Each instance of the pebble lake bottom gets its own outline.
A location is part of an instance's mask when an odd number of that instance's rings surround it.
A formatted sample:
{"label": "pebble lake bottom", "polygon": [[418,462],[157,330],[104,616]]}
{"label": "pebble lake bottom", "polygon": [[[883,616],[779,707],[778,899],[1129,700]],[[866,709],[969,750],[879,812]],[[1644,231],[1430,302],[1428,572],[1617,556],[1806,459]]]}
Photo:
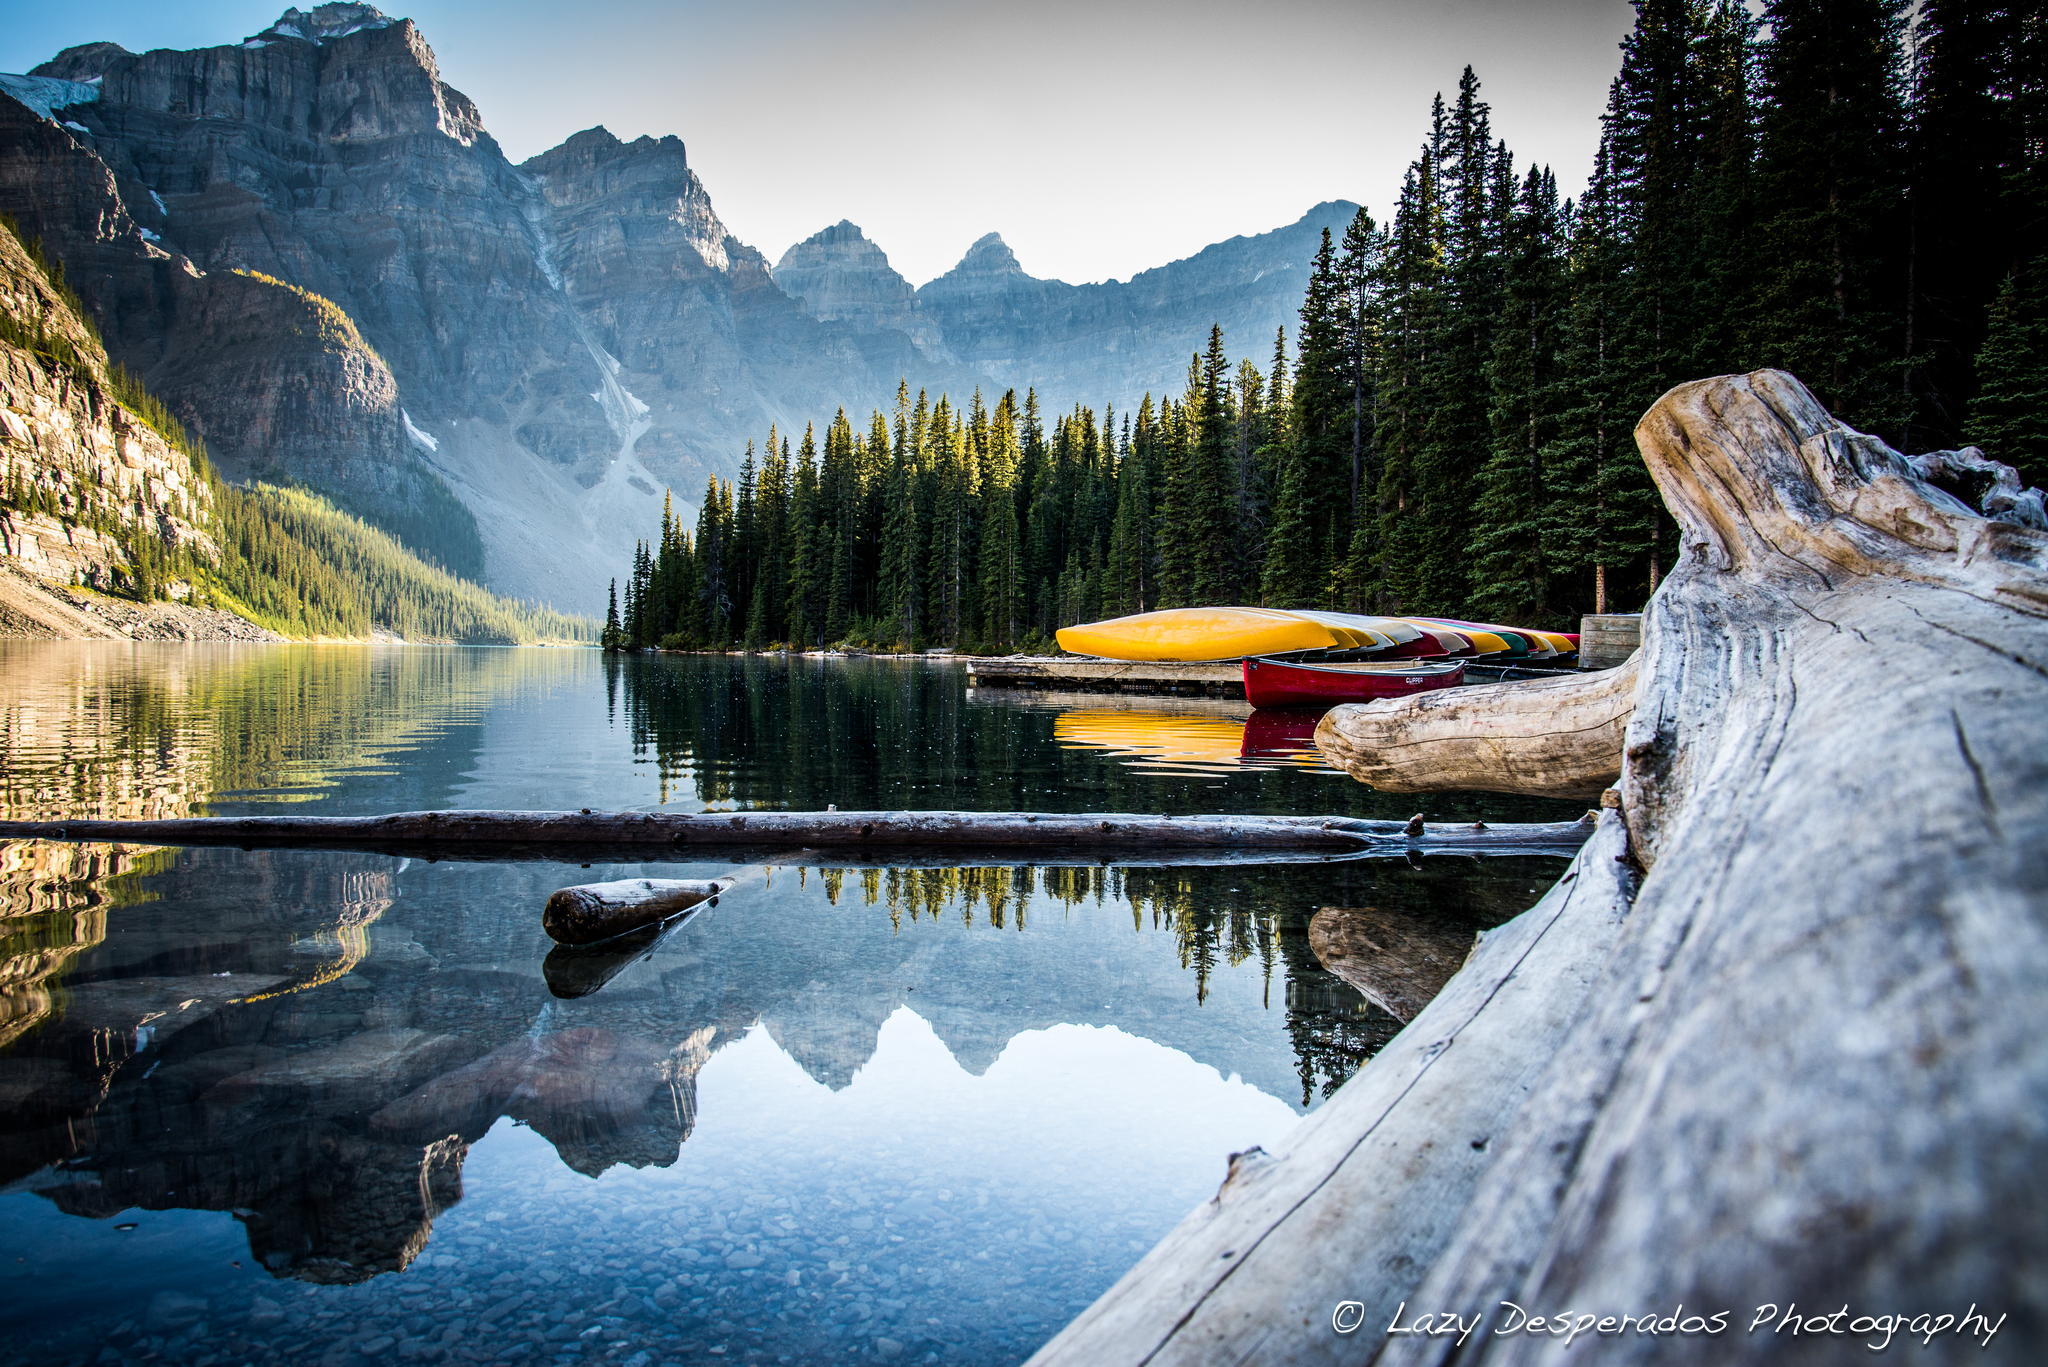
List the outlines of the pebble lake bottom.
{"label": "pebble lake bottom", "polygon": [[[1217,1185],[1233,1150],[1283,1147],[1293,1126],[1399,1027],[1318,964],[1305,937],[1318,907],[1372,905],[1462,933],[1498,924],[1536,899],[1563,861],[1521,858],[1163,867],[837,868],[824,865],[473,863],[347,853],[0,845],[0,1362],[1017,1363],[1090,1302]],[[1319,766],[1298,727],[1261,727],[1212,704],[971,695],[958,665],[914,661],[602,656],[588,650],[0,643],[0,810],[8,817],[370,813],[434,808],[911,809],[1319,813],[1406,818],[1417,800],[1381,796]],[[558,886],[640,875],[735,880],[719,901],[617,962],[563,966],[539,928],[541,903]],[[1424,803],[1431,818],[1559,819],[1574,809],[1476,796]]]}

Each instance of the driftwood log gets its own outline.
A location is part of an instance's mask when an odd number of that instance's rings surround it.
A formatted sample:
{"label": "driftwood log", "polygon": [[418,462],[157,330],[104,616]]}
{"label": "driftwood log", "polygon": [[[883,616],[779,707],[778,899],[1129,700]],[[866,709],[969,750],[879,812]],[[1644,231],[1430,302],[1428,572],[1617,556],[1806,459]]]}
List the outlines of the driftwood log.
{"label": "driftwood log", "polygon": [[592,945],[673,918],[729,889],[732,884],[718,881],[693,881],[638,878],[566,887],[551,894],[543,909],[543,930],[562,945]]}
{"label": "driftwood log", "polygon": [[1322,718],[1315,735],[1317,746],[1332,763],[1374,788],[1391,792],[1474,790],[1592,800],[1616,781],[1622,768],[1623,736],[1640,688],[1639,656],[1615,668],[1587,674],[1434,690],[1403,698],[1335,707]]}
{"label": "driftwood log", "polygon": [[[1847,1332],[1858,1316],[1953,1316],[1915,1360],[2038,1361],[2048,1342],[2048,997],[2048,540],[2038,502],[1968,452],[1911,460],[1835,422],[1790,375],[1762,372],[1680,385],[1637,428],[1638,443],[1683,535],[1683,556],[1649,606],[1616,810],[1538,907],[1488,935],[1439,997],[1296,1132],[1282,1157],[1240,1156],[1220,1192],[1033,1359],[1039,1364],[1546,1362],[1567,1351],[1553,1334],[1506,1334],[1513,1312],[1608,1317],[1727,1312],[1726,1329],[1687,1336],[1587,1327],[1573,1348],[1589,1362],[1836,1362],[1864,1356],[1881,1331]],[[1393,1321],[1444,1312],[1477,1320],[1466,1337],[1389,1333]],[[1987,519],[1944,489],[1959,469],[2006,498]],[[1790,1332],[1782,1314],[1796,1303],[1804,1319],[1849,1309],[1834,1331]]]}
{"label": "driftwood log", "polygon": [[687,850],[691,858],[750,857],[770,852],[801,853],[813,862],[905,864],[926,856],[957,865],[983,857],[1009,863],[1237,862],[1235,858],[1395,856],[1434,852],[1533,854],[1574,852],[1592,831],[1592,821],[1512,824],[1398,822],[1337,817],[929,812],[608,813],[459,811],[403,813],[365,818],[284,816],[32,822],[0,821],[0,838],[195,846],[346,849],[432,858],[556,859],[605,857],[644,862],[660,853]]}

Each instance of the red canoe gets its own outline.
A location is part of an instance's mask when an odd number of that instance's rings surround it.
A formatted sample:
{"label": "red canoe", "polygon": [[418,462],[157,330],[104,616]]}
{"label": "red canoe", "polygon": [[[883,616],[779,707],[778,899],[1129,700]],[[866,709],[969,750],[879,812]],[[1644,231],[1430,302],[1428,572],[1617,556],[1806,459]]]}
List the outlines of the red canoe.
{"label": "red canoe", "polygon": [[1242,667],[1246,699],[1256,708],[1313,706],[1398,697],[1432,689],[1455,686],[1463,682],[1466,667],[1462,661],[1444,663],[1304,665],[1266,657],[1245,658]]}

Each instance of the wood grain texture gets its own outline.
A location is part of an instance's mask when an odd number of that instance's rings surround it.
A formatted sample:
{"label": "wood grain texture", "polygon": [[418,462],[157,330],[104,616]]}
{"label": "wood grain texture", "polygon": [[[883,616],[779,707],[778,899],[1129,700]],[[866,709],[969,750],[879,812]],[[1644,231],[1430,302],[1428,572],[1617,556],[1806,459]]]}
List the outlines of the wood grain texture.
{"label": "wood grain texture", "polygon": [[1641,676],[1634,658],[1614,669],[1548,679],[1467,686],[1333,708],[1319,722],[1314,739],[1323,756],[1361,782],[1388,792],[1483,791],[1585,800],[1597,797],[1621,772],[1624,731],[1634,707]]}
{"label": "wood grain texture", "polygon": [[[1039,1355],[1043,1363],[1524,1363],[1562,1358],[1610,1363],[1836,1362],[1867,1355],[1859,1340],[1743,1332],[1758,1305],[1796,1303],[1817,1314],[1964,1313],[1971,1305],[2009,1316],[1990,1350],[1950,1334],[1914,1360],[2033,1363],[2048,1349],[2048,998],[2048,534],[2039,496],[1992,477],[1989,519],[1939,487],[1983,466],[1973,452],[1909,459],[1835,422],[1791,376],[1769,371],[1680,385],[1638,426],[1638,443],[1683,533],[1684,553],[1645,614],[1639,697],[1626,729],[1619,802],[1565,875],[1578,896],[1616,869],[1645,871],[1615,889],[1611,936],[1580,935],[1568,974],[1532,955],[1504,976],[1499,947],[1573,922],[1558,893],[1491,936],[1436,1000],[1304,1126],[1286,1155],[1238,1178]],[[1542,1313],[1732,1310],[1736,1327],[1717,1336],[1580,1339],[1476,1334],[1464,1344],[1383,1334],[1395,1306],[1499,1316],[1502,1300]],[[1471,1071],[1416,1067],[1417,1055],[1448,1037]],[[1357,1335],[1335,1335],[1326,1318],[1339,1298],[1364,1305]],[[1473,1115],[1489,1116],[1483,1156],[1463,1143]],[[1265,1205],[1233,1195],[1231,1185],[1290,1195]],[[1376,1147],[1406,1125],[1412,1141],[1397,1152]]]}

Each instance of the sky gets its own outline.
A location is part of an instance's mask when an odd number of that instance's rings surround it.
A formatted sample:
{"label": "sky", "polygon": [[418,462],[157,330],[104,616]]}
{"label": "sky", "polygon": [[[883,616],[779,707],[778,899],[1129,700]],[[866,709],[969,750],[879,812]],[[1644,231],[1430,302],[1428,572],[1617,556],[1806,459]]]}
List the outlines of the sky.
{"label": "sky", "polygon": [[[1383,218],[1427,126],[1429,102],[1471,64],[1517,161],[1551,164],[1565,194],[1581,190],[1597,142],[1597,120],[1632,13],[1628,0],[913,0],[877,5],[815,0],[392,0],[385,12],[416,21],[435,50],[444,80],[476,100],[488,128],[516,162],[597,123],[623,138],[676,133],[729,229],[774,260],[791,244],[844,217],[858,223],[914,284],[945,272],[985,232],[1000,232],[1030,274],[1078,282],[1125,277],[1235,235],[1270,231],[1329,199],[1353,199]],[[0,0],[0,71],[23,72],[66,46],[107,38],[133,50],[227,44],[266,28],[286,6],[272,0],[71,0],[59,6]]]}

